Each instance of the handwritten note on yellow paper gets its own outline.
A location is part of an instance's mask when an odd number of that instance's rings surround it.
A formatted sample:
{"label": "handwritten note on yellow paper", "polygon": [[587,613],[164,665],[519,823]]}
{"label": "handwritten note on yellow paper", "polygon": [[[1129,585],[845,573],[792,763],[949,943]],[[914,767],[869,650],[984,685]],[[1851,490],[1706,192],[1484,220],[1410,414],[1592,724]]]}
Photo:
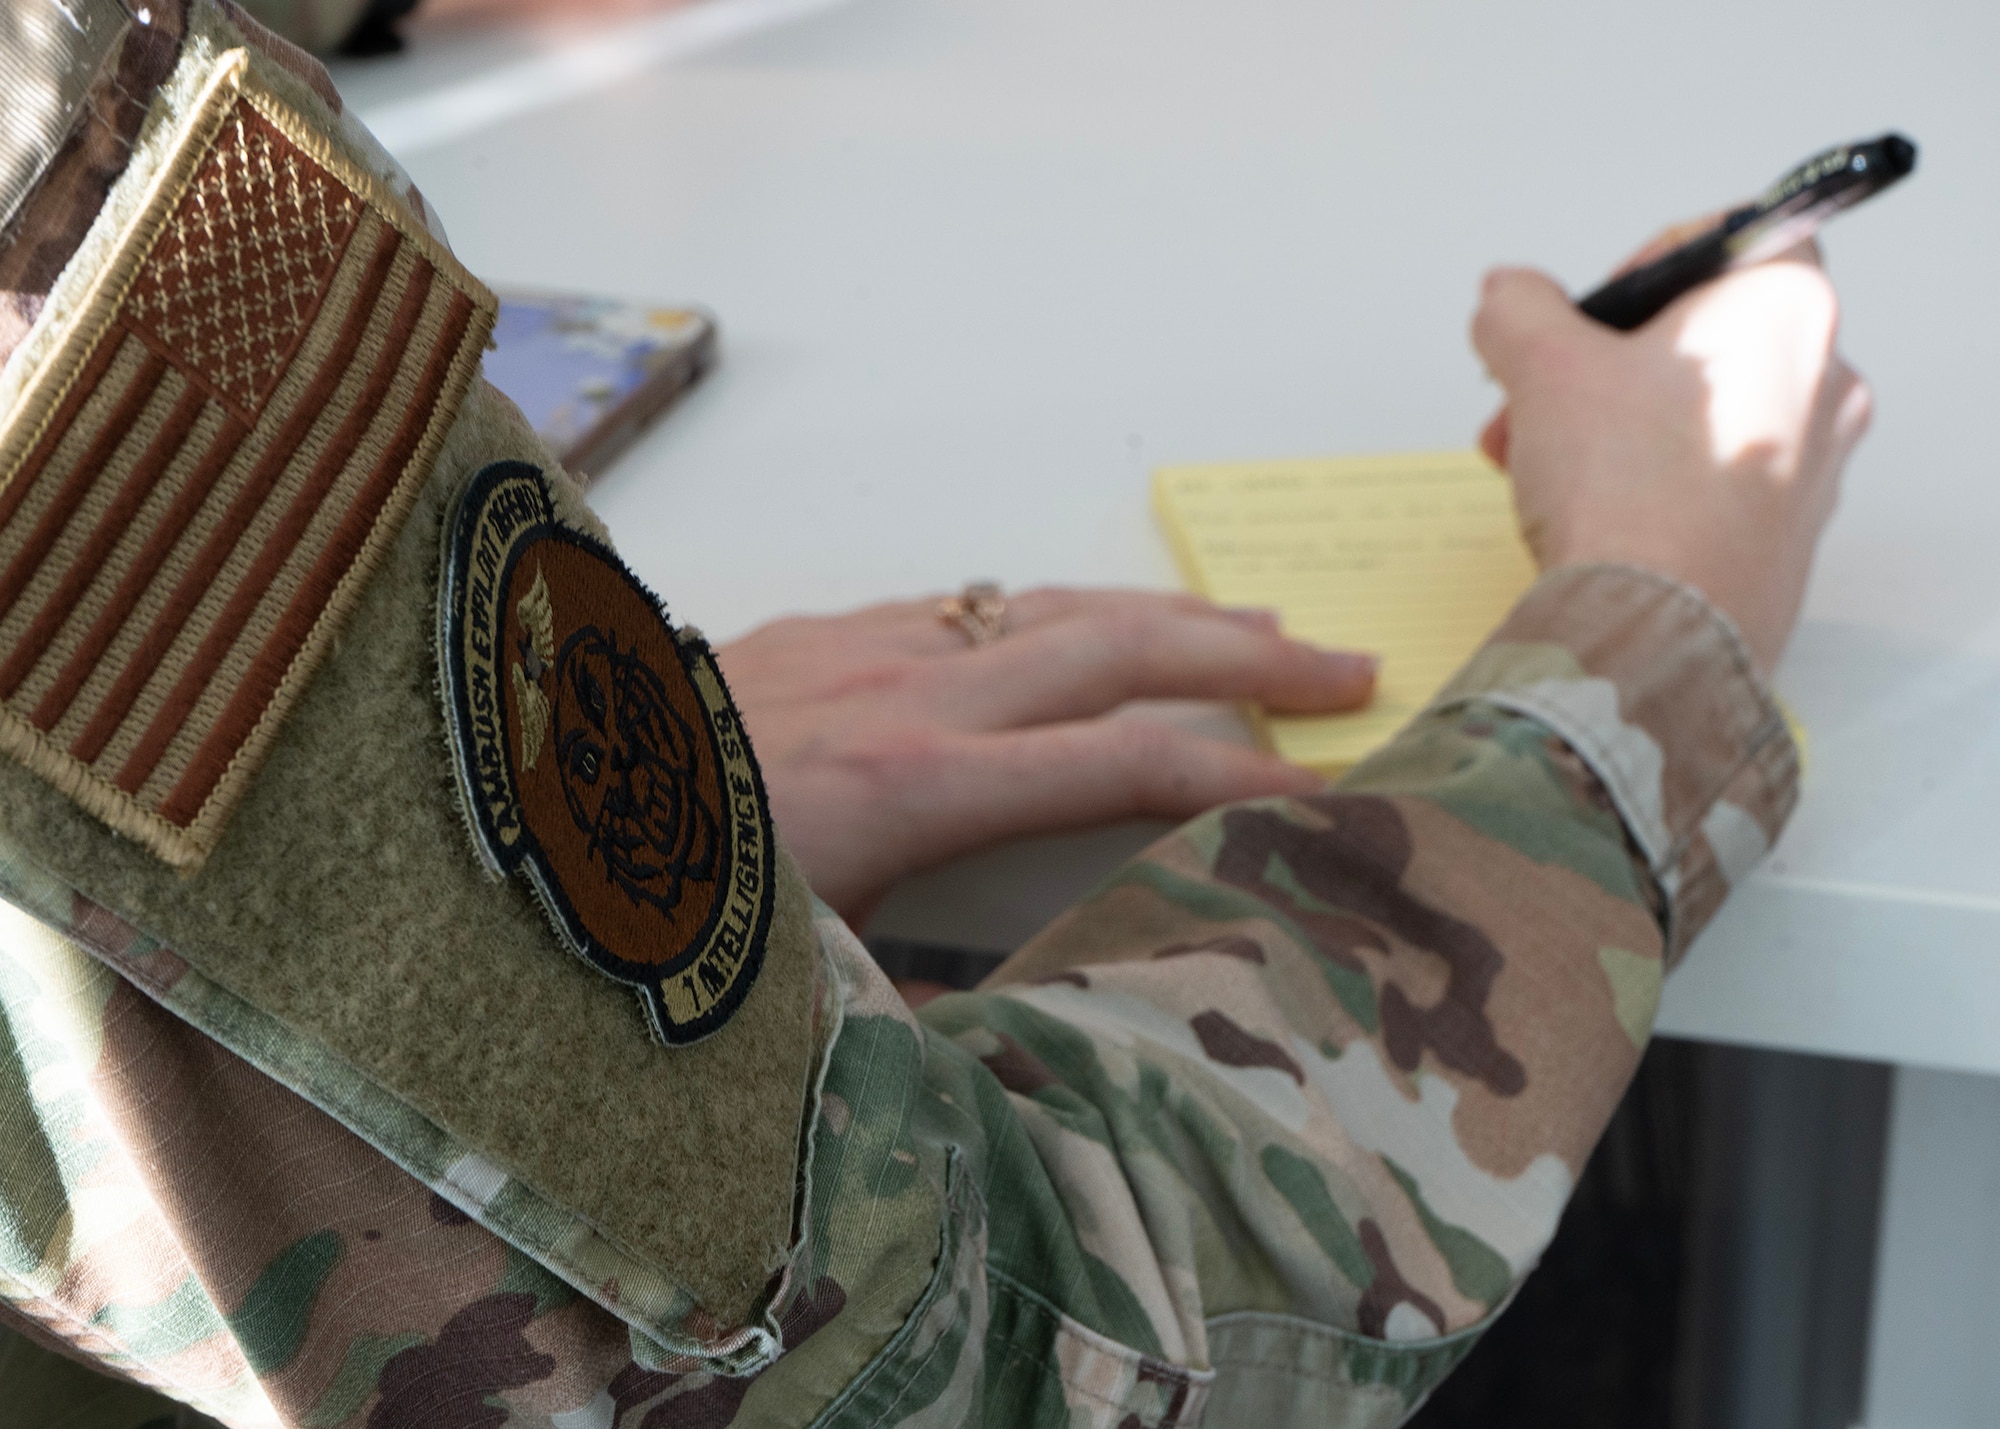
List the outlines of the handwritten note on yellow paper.
{"label": "handwritten note on yellow paper", "polygon": [[1286,759],[1330,773],[1343,771],[1383,743],[1428,702],[1532,583],[1536,569],[1518,534],[1510,488],[1504,476],[1474,451],[1177,467],[1156,471],[1153,491],[1158,512],[1190,587],[1221,604],[1275,608],[1288,633],[1316,643],[1374,651],[1383,658],[1375,697],[1369,708],[1355,714],[1314,718],[1273,717],[1263,721],[1267,742]]}

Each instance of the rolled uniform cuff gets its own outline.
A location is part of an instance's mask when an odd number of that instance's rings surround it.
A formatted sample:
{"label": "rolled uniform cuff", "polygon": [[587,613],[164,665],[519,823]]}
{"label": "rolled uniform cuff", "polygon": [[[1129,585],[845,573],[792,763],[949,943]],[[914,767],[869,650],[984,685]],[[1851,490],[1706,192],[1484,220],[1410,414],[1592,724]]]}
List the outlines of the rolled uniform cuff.
{"label": "rolled uniform cuff", "polygon": [[1693,588],[1652,571],[1620,564],[1557,567],[1543,576],[1432,704],[1435,711],[1478,700],[1534,718],[1561,737],[1601,780],[1657,887],[1670,967],[1777,837],[1796,802],[1800,760],[1785,719],[1732,621]]}

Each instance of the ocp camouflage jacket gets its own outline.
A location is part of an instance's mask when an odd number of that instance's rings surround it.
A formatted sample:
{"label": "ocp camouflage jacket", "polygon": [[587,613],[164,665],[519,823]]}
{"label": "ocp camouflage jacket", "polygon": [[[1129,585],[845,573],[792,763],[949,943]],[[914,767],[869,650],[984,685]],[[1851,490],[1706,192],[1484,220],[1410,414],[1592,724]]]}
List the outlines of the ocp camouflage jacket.
{"label": "ocp camouflage jacket", "polygon": [[33,183],[0,258],[9,359],[0,373],[0,1305],[0,1425],[139,1426],[188,1406],[231,1425],[645,1429],[671,1425],[1395,1425],[1454,1367],[1532,1269],[1648,1037],[1664,972],[1777,834],[1795,797],[1796,750],[1732,628],[1694,592],[1638,569],[1569,567],[1546,574],[1428,712],[1324,795],[1217,808],[1159,842],[1014,955],[982,989],[911,1010],[777,848],[721,682],[696,637],[633,625],[634,590],[576,491],[475,368],[492,300],[453,260],[408,181],[345,113],[319,68],[218,0],[195,0],[106,41],[83,125]]}

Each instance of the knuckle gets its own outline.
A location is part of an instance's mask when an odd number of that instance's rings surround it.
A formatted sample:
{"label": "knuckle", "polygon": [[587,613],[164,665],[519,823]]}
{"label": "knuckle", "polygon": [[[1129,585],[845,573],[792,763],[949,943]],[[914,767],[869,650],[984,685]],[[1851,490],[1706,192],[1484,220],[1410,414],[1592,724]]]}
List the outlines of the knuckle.
{"label": "knuckle", "polygon": [[1856,439],[1865,432],[1872,423],[1875,408],[1875,397],[1872,387],[1867,381],[1856,376],[1852,387],[1843,403],[1848,429]]}
{"label": "knuckle", "polygon": [[1481,297],[1489,303],[1502,299],[1519,288],[1527,276],[1521,268],[1504,265],[1500,265],[1487,270],[1481,277]]}
{"label": "knuckle", "polygon": [[832,700],[863,699],[888,700],[911,693],[930,677],[925,662],[909,658],[895,657],[868,662],[850,669],[831,682],[825,694]]}
{"label": "knuckle", "polygon": [[1009,625],[1016,625],[1025,622],[1032,624],[1058,620],[1074,611],[1083,595],[1075,588],[1063,585],[1041,584],[1006,593]]}
{"label": "knuckle", "polygon": [[1471,333],[1475,346],[1485,353],[1506,336],[1506,325],[1500,309],[1500,299],[1493,277],[1490,273],[1483,287],[1481,300],[1473,315],[1471,326]]}
{"label": "knuckle", "polygon": [[1113,735],[1113,747],[1118,750],[1130,772],[1144,784],[1150,784],[1171,761],[1174,750],[1173,732],[1165,726],[1151,720],[1134,718],[1117,721],[1119,727]]}
{"label": "knuckle", "polygon": [[869,792],[867,796],[871,803],[894,798],[899,790],[926,788],[933,783],[949,759],[944,740],[934,733],[919,727],[907,726],[876,731],[857,737],[829,755],[848,778]]}
{"label": "knuckle", "polygon": [[1469,330],[1473,348],[1483,361],[1490,359],[1494,340],[1494,325],[1488,309],[1483,303],[1474,313]]}
{"label": "knuckle", "polygon": [[1198,781],[1192,753],[1186,746],[1186,741],[1169,727],[1139,718],[1119,722],[1130,727],[1119,732],[1117,746],[1125,766],[1125,779],[1134,811],[1169,816],[1182,812]]}
{"label": "knuckle", "polygon": [[1518,387],[1524,379],[1528,385],[1551,384],[1561,387],[1577,386],[1590,375],[1588,360],[1566,334],[1545,328],[1532,328],[1515,334],[1510,341],[1517,381],[1511,386]]}
{"label": "knuckle", "polygon": [[1159,643],[1163,621],[1158,613],[1135,605],[1127,605],[1109,613],[1105,620],[1103,631],[1109,652],[1120,664],[1136,668],[1148,660]]}
{"label": "knuckle", "polygon": [[1134,620],[1125,637],[1126,659],[1124,663],[1129,688],[1136,690],[1164,691],[1182,685],[1190,678],[1195,660],[1191,659],[1187,642],[1189,632],[1178,613],[1162,611],[1143,615]]}

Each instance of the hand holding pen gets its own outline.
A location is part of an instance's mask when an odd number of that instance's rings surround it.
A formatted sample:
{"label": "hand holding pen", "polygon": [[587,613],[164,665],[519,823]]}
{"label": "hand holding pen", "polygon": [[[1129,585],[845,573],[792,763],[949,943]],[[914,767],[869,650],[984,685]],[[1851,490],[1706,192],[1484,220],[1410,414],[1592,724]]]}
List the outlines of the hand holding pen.
{"label": "hand holding pen", "polygon": [[[1693,585],[1736,622],[1759,669],[1769,674],[1797,617],[1816,539],[1835,503],[1840,468],[1868,425],[1872,402],[1867,386],[1837,352],[1838,307],[1801,217],[1813,208],[1779,185],[1755,203],[1648,250],[1622,275],[1577,305],[1547,276],[1520,269],[1489,274],[1473,326],[1473,345],[1505,391],[1506,405],[1482,434],[1481,447],[1512,476],[1523,533],[1542,567],[1605,561],[1638,565]],[[1624,330],[1584,315],[1593,304],[1625,319],[1650,302],[1653,311]],[[1678,274],[1680,290],[1661,300],[1663,271]],[[1708,267],[1688,261],[1689,250],[1721,258]],[[1817,222],[1855,199],[1819,207]]]}

